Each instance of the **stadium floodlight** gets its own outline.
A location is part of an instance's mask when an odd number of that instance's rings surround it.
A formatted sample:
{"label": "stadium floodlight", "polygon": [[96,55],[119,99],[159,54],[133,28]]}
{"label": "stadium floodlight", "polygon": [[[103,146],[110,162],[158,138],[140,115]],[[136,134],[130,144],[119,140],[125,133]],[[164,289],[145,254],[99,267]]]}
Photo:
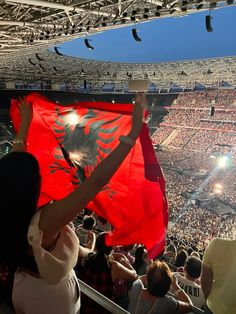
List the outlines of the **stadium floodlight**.
{"label": "stadium floodlight", "polygon": [[78,124],[79,122],[79,117],[78,115],[74,113],[71,113],[67,115],[65,119],[66,123],[71,126],[74,126]]}
{"label": "stadium floodlight", "polygon": [[226,156],[221,156],[219,157],[218,157],[216,162],[217,162],[218,169],[219,168],[223,169],[226,168],[229,162],[229,158]]}
{"label": "stadium floodlight", "polygon": [[84,155],[84,154],[78,151],[73,151],[75,152],[69,152],[69,156],[72,161],[76,164],[78,165],[81,164],[81,160],[83,159]]}
{"label": "stadium floodlight", "polygon": [[216,194],[221,194],[223,191],[223,185],[220,183],[216,183],[213,188],[213,192]]}

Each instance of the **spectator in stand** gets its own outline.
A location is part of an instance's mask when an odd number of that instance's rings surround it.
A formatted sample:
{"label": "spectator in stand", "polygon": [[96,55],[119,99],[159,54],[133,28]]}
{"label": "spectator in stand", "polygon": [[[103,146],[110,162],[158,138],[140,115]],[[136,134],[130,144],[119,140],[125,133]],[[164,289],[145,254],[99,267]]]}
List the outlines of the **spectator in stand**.
{"label": "spectator in stand", "polygon": [[201,278],[201,283],[207,306],[205,312],[205,313],[210,314],[210,313],[217,314],[236,314],[236,240],[232,240],[219,238],[214,238],[209,244],[205,251],[203,259],[203,264]]}
{"label": "spectator in stand", "polygon": [[[90,254],[78,274],[79,278],[88,284],[93,288],[112,300],[114,299],[113,288],[116,281],[122,279],[126,281],[134,281],[137,277],[136,271],[133,268],[126,257],[122,254],[116,253],[112,256],[112,247],[105,244],[105,232],[99,234],[96,241],[95,250],[96,252]],[[106,310],[91,299],[83,295],[82,296],[82,301],[81,314],[94,314],[92,313],[101,314],[109,313]]]}
{"label": "spectator in stand", "polygon": [[[0,264],[8,267],[12,272],[16,270],[13,291],[13,303],[17,313],[38,314],[46,313],[69,314],[79,313],[80,307],[80,294],[78,282],[73,270],[79,255],[84,249],[79,244],[78,238],[74,232],[68,225],[108,182],[130,151],[132,147],[131,143],[135,142],[143,125],[143,108],[141,104],[145,103],[144,95],[137,94],[134,109],[131,129],[126,140],[121,138],[120,143],[97,167],[91,176],[69,195],[63,199],[46,205],[38,210],[37,206],[41,187],[41,180],[38,162],[33,155],[25,152],[27,148],[26,142],[32,118],[32,107],[22,99],[19,107],[21,118],[20,126],[16,137],[13,143],[13,152],[0,159],[0,204],[1,208],[0,231],[0,239],[1,247]],[[135,276],[135,270],[130,272]]]}
{"label": "spectator in stand", "polygon": [[[155,261],[150,264],[148,269],[147,274],[138,278],[133,284],[130,294],[130,300],[128,310],[131,314],[144,314],[142,313],[151,314],[156,313],[167,314],[171,314],[175,313],[178,314],[187,313],[192,310],[192,303],[190,299],[173,278],[172,274],[168,266],[165,262]],[[166,295],[170,288],[172,283],[173,289],[177,300],[170,296]]]}
{"label": "spectator in stand", "polygon": [[[130,281],[127,281],[123,279],[119,279],[114,282],[114,288],[113,293],[114,291],[114,301],[123,308],[127,310],[128,304],[128,294],[130,287]],[[127,245],[125,246],[119,246],[114,249],[114,253],[112,254],[114,258],[116,257],[118,252],[118,259],[120,255],[121,254],[126,257],[131,265],[133,265],[135,260],[135,258],[131,255],[130,251],[134,249],[135,245]]]}
{"label": "spectator in stand", "polygon": [[148,265],[147,252],[147,251],[143,245],[141,245],[137,247],[135,251],[135,260],[133,266],[136,271],[138,275],[145,275],[147,270]]}
{"label": "spectator in stand", "polygon": [[195,251],[194,251],[189,255],[191,256],[196,257],[200,259],[201,259],[201,257],[199,253]]}
{"label": "spectator in stand", "polygon": [[183,249],[181,250],[177,253],[175,264],[175,265],[177,268],[182,267],[183,267],[188,256],[188,253],[184,250]]}
{"label": "spectator in stand", "polygon": [[173,274],[177,280],[177,281],[179,285],[187,294],[190,298],[194,306],[199,307],[197,308],[202,308],[205,302],[204,297],[200,283],[199,279],[201,274],[201,267],[202,263],[200,259],[196,258],[197,257],[189,256],[185,262],[184,268],[184,272],[185,273],[181,274],[177,272]]}
{"label": "spectator in stand", "polygon": [[82,224],[77,227],[75,232],[81,242],[79,243],[85,247],[90,248],[93,252],[94,248],[96,239],[96,236],[94,232],[92,231],[96,224],[96,219],[92,216],[84,216]]}
{"label": "spectator in stand", "polygon": [[176,258],[177,256],[177,252],[176,248],[172,242],[166,249],[165,253],[164,251],[163,260],[164,260],[168,263],[174,265],[175,265]]}

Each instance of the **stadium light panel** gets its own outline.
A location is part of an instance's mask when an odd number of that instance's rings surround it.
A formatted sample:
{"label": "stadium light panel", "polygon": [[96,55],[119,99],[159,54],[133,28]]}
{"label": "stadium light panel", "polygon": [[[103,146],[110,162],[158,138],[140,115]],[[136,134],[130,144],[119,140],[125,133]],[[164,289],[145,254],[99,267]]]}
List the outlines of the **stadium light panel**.
{"label": "stadium light panel", "polygon": [[71,125],[75,125],[74,126],[78,124],[79,122],[79,118],[77,114],[72,113],[68,115],[67,115],[65,119],[67,124]]}
{"label": "stadium light panel", "polygon": [[223,191],[223,185],[220,183],[216,183],[213,188],[213,192],[216,194],[221,194]]}
{"label": "stadium light panel", "polygon": [[218,168],[224,169],[228,165],[229,159],[227,156],[220,156],[217,160],[217,164]]}

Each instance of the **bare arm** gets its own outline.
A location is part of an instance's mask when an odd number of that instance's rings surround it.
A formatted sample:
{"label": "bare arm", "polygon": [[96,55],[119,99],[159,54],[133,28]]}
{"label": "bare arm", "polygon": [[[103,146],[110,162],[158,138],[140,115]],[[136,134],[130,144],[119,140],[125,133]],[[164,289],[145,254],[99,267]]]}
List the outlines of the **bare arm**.
{"label": "bare arm", "polygon": [[210,293],[212,287],[213,279],[213,273],[211,268],[203,264],[202,268],[201,277],[201,285],[205,299],[207,299]]}
{"label": "bare arm", "polygon": [[121,253],[112,253],[112,258],[114,258],[114,260],[120,263],[127,268],[131,270],[135,270],[134,269],[129,261],[126,257],[126,256]]}
{"label": "bare arm", "polygon": [[[43,231],[44,236],[43,243],[45,247],[51,243],[60,229],[70,221],[74,219],[78,214],[96,195],[100,191],[104,185],[106,185],[117,170],[131,149],[130,145],[124,143],[120,143],[96,168],[90,178],[83,182],[79,188],[63,199],[48,205],[42,209],[42,212],[39,225],[41,230]],[[141,105],[144,100],[144,96],[138,96],[134,109],[131,130],[128,136],[135,141],[138,136],[142,126],[143,109]]]}
{"label": "bare arm", "polygon": [[141,275],[143,276],[139,276],[138,279],[142,282],[144,287],[147,287],[147,276],[145,275]]}
{"label": "bare arm", "polygon": [[85,247],[86,248],[90,250],[91,250],[91,252],[94,250],[96,242],[96,235],[93,231],[89,231],[88,234],[89,241],[88,242]]}
{"label": "bare arm", "polygon": [[136,271],[132,268],[131,270],[129,266],[129,268],[116,261],[113,261],[109,264],[111,264],[111,270],[112,280],[114,281],[117,279],[122,279],[128,281],[133,281],[138,278],[137,277]]}
{"label": "bare arm", "polygon": [[174,276],[172,286],[176,298],[179,302],[179,306],[178,309],[176,313],[178,314],[182,314],[190,312],[192,310],[193,306],[192,302],[188,295],[186,294],[184,290],[183,291],[179,285],[178,286],[177,280]]}
{"label": "bare arm", "polygon": [[20,112],[21,119],[20,126],[17,133],[14,141],[13,142],[13,151],[25,151],[27,147],[26,144],[28,133],[29,128],[32,120],[32,109],[31,104],[26,102],[24,98],[20,98],[19,110]]}

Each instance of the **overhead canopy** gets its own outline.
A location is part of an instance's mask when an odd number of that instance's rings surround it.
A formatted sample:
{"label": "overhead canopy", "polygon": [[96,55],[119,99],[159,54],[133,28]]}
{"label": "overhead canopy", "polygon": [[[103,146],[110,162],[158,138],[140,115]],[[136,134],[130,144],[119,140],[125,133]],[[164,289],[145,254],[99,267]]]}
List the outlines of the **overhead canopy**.
{"label": "overhead canopy", "polygon": [[50,80],[52,84],[67,84],[67,88],[73,90],[82,85],[85,78],[91,86],[91,92],[96,85],[96,91],[101,91],[104,84],[114,83],[114,91],[124,91],[125,81],[127,81],[127,73],[134,78],[138,79],[149,78],[151,82],[162,89],[170,89],[172,83],[185,88],[194,88],[196,81],[206,86],[219,85],[223,79],[232,86],[236,86],[235,77],[236,66],[235,58],[219,58],[204,60],[177,62],[135,64],[108,62],[101,62],[62,56],[55,53],[48,52],[48,48],[70,40],[110,29],[170,16],[180,16],[204,10],[216,9],[224,6],[228,3],[217,0],[195,1],[175,1],[171,0],[163,1],[120,0],[116,1],[110,0],[67,1],[61,0],[56,1],[44,0],[0,0],[0,82],[19,82],[23,84],[43,82]]}

